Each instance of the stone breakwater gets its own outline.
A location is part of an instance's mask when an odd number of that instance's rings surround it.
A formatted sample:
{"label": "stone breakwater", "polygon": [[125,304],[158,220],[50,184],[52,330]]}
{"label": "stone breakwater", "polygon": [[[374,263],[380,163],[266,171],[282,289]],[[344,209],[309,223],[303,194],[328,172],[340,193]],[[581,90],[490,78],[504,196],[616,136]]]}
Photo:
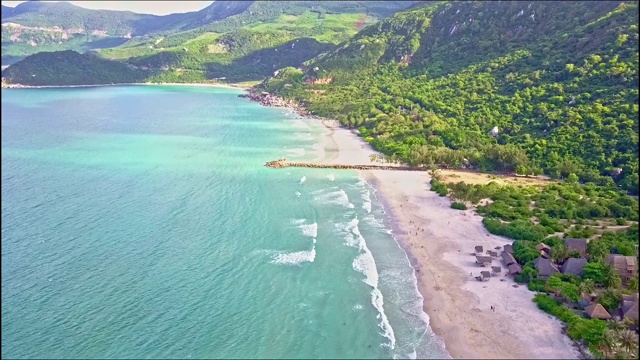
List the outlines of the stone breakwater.
{"label": "stone breakwater", "polygon": [[347,169],[358,170],[383,170],[406,171],[427,171],[429,170],[425,167],[397,166],[389,165],[355,165],[333,164],[320,164],[316,163],[294,162],[288,161],[285,159],[280,159],[265,163],[265,167],[276,168],[294,167],[315,168]]}

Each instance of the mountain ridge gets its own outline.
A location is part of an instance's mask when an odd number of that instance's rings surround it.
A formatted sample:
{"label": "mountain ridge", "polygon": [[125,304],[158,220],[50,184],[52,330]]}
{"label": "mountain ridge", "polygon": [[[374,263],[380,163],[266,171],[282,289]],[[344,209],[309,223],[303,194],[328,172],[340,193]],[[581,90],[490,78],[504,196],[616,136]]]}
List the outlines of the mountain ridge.
{"label": "mountain ridge", "polygon": [[388,156],[413,164],[434,164],[450,167],[470,167],[483,170],[549,174],[555,177],[565,177],[574,172],[583,180],[610,186],[613,177],[623,189],[638,194],[638,105],[638,57],[637,5],[630,2],[570,2],[443,2],[402,12],[367,27],[350,40],[308,61],[302,69],[289,68],[268,79],[258,88],[299,102],[314,114],[339,119],[343,125],[358,129],[368,142]]}
{"label": "mountain ridge", "polygon": [[381,1],[364,2],[360,1],[343,2],[339,4],[315,1],[306,2],[300,1],[246,1],[242,2],[219,0],[198,11],[171,14],[162,16],[136,13],[128,11],[94,10],[87,9],[64,2],[49,3],[31,2],[22,3],[14,8],[3,7],[2,24],[2,36],[3,64],[10,64],[25,56],[42,51],[69,50],[84,51],[115,47],[129,43],[136,39],[147,40],[154,37],[165,37],[173,34],[196,31],[196,35],[206,32],[226,32],[244,26],[261,22],[273,23],[282,14],[300,15],[306,11],[314,11],[320,14],[370,13],[375,17],[383,17],[416,2],[414,1],[398,1],[390,3]]}

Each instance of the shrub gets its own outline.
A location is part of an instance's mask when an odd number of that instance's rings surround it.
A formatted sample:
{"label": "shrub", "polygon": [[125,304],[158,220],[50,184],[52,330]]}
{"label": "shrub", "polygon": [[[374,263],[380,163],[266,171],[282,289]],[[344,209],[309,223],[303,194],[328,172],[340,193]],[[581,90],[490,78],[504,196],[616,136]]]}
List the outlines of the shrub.
{"label": "shrub", "polygon": [[446,184],[440,182],[436,179],[434,178],[430,181],[431,187],[431,191],[437,192],[436,193],[440,196],[446,196],[448,192],[448,190]]}
{"label": "shrub", "polygon": [[463,203],[458,202],[454,202],[451,204],[451,208],[459,210],[466,210],[467,208],[467,206]]}
{"label": "shrub", "polygon": [[624,225],[626,224],[626,220],[623,218],[616,218],[616,224],[619,225]]}

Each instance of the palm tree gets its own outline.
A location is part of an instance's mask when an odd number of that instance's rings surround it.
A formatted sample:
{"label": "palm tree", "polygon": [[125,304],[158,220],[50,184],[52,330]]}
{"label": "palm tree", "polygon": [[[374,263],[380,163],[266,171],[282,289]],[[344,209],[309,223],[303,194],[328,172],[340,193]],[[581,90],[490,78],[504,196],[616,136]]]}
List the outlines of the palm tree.
{"label": "palm tree", "polygon": [[609,320],[608,322],[607,320],[607,325],[608,329],[612,330],[615,334],[619,334],[621,331],[625,330],[625,327],[623,323],[619,321],[613,320]]}
{"label": "palm tree", "polygon": [[615,334],[612,330],[608,329],[607,329],[603,335],[602,341],[600,345],[600,349],[607,358],[610,358],[612,353],[613,353],[616,346],[617,339]]}
{"label": "palm tree", "polygon": [[603,275],[604,280],[603,283],[606,287],[611,288],[618,288],[620,287],[622,282],[620,276],[617,271],[614,267],[610,265],[606,265],[604,268]]}
{"label": "palm tree", "polygon": [[591,279],[586,279],[580,283],[579,288],[582,296],[592,296],[594,291],[595,291],[595,284],[593,280]]}
{"label": "palm tree", "polygon": [[563,245],[559,245],[554,247],[551,249],[551,258],[556,264],[560,264],[564,262],[568,257],[569,256],[569,252],[567,248]]}
{"label": "palm tree", "polygon": [[627,285],[628,289],[634,292],[638,292],[638,277],[636,276],[632,276],[628,281]]}
{"label": "palm tree", "polygon": [[627,350],[625,351],[631,352],[638,349],[638,335],[634,332],[630,330],[626,329],[620,331],[619,337],[622,347]]}
{"label": "palm tree", "polygon": [[637,329],[640,328],[640,324],[638,320],[639,319],[631,319],[633,318],[626,317],[623,321],[625,325],[633,329]]}

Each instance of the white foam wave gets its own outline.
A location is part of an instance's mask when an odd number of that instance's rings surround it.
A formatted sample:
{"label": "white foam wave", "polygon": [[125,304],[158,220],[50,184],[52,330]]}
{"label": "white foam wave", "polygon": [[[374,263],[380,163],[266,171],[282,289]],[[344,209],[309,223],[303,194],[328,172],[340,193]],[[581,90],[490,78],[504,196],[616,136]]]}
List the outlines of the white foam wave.
{"label": "white foam wave", "polygon": [[310,224],[301,224],[298,226],[302,231],[303,235],[310,237],[315,238],[317,237],[318,227],[317,223],[314,223]]}
{"label": "white foam wave", "polygon": [[378,273],[376,268],[374,259],[372,255],[369,251],[365,251],[357,256],[354,260],[352,265],[353,269],[365,275],[365,279],[362,281],[375,289],[377,288],[379,279]]}
{"label": "white foam wave", "polygon": [[301,184],[303,184],[306,180],[306,176],[302,176],[302,177],[299,182]]}
{"label": "white foam wave", "polygon": [[382,294],[378,288],[374,288],[371,293],[372,297],[371,301],[373,306],[378,310],[380,316],[381,322],[379,325],[383,331],[383,336],[390,340],[389,344],[391,349],[395,349],[395,344],[396,342],[394,332],[384,311],[383,307],[384,303]]}
{"label": "white foam wave", "polygon": [[352,308],[355,312],[357,310],[361,310],[363,309],[363,305],[359,304],[355,304]]}
{"label": "white foam wave", "polygon": [[296,225],[304,224],[306,221],[306,219],[292,219],[291,222],[292,223]]}
{"label": "white foam wave", "polygon": [[301,192],[297,191],[296,191],[295,195],[298,197],[302,196],[301,195]]}
{"label": "white foam wave", "polygon": [[287,253],[282,253],[278,254],[273,258],[272,263],[286,265],[300,265],[306,262],[314,262],[316,254],[315,244],[312,249],[308,251],[302,251]]}
{"label": "white foam wave", "polygon": [[347,193],[344,190],[340,189],[339,190],[320,195],[315,198],[319,202],[340,205],[349,208],[354,208],[354,206],[349,200]]}
{"label": "white foam wave", "polygon": [[331,181],[335,181],[335,176],[333,174],[329,174],[328,176],[327,174],[327,178]]}
{"label": "white foam wave", "polygon": [[368,212],[366,213],[371,213],[372,205],[370,194],[369,190],[365,190],[365,192],[362,196],[363,204],[362,206],[364,210]]}
{"label": "white foam wave", "polygon": [[[378,288],[379,276],[373,256],[366,244],[366,240],[362,236],[358,227],[358,220],[356,217],[346,225],[345,230],[348,230],[353,238],[352,242],[357,242],[361,252],[354,260],[352,264],[353,269],[365,275],[364,282],[373,288],[371,292],[371,303],[378,312],[377,318],[380,319],[380,327],[383,331],[382,335],[388,339],[390,348],[394,349],[396,341],[393,329],[384,311],[384,303],[383,296]],[[347,242],[349,242],[351,237],[347,236]]]}
{"label": "white foam wave", "polygon": [[359,221],[356,217],[345,224],[341,224],[339,223],[335,224],[336,227],[346,232],[345,237],[345,245],[352,247],[358,248],[359,250],[363,250],[363,245],[364,239],[361,234],[358,227]]}

